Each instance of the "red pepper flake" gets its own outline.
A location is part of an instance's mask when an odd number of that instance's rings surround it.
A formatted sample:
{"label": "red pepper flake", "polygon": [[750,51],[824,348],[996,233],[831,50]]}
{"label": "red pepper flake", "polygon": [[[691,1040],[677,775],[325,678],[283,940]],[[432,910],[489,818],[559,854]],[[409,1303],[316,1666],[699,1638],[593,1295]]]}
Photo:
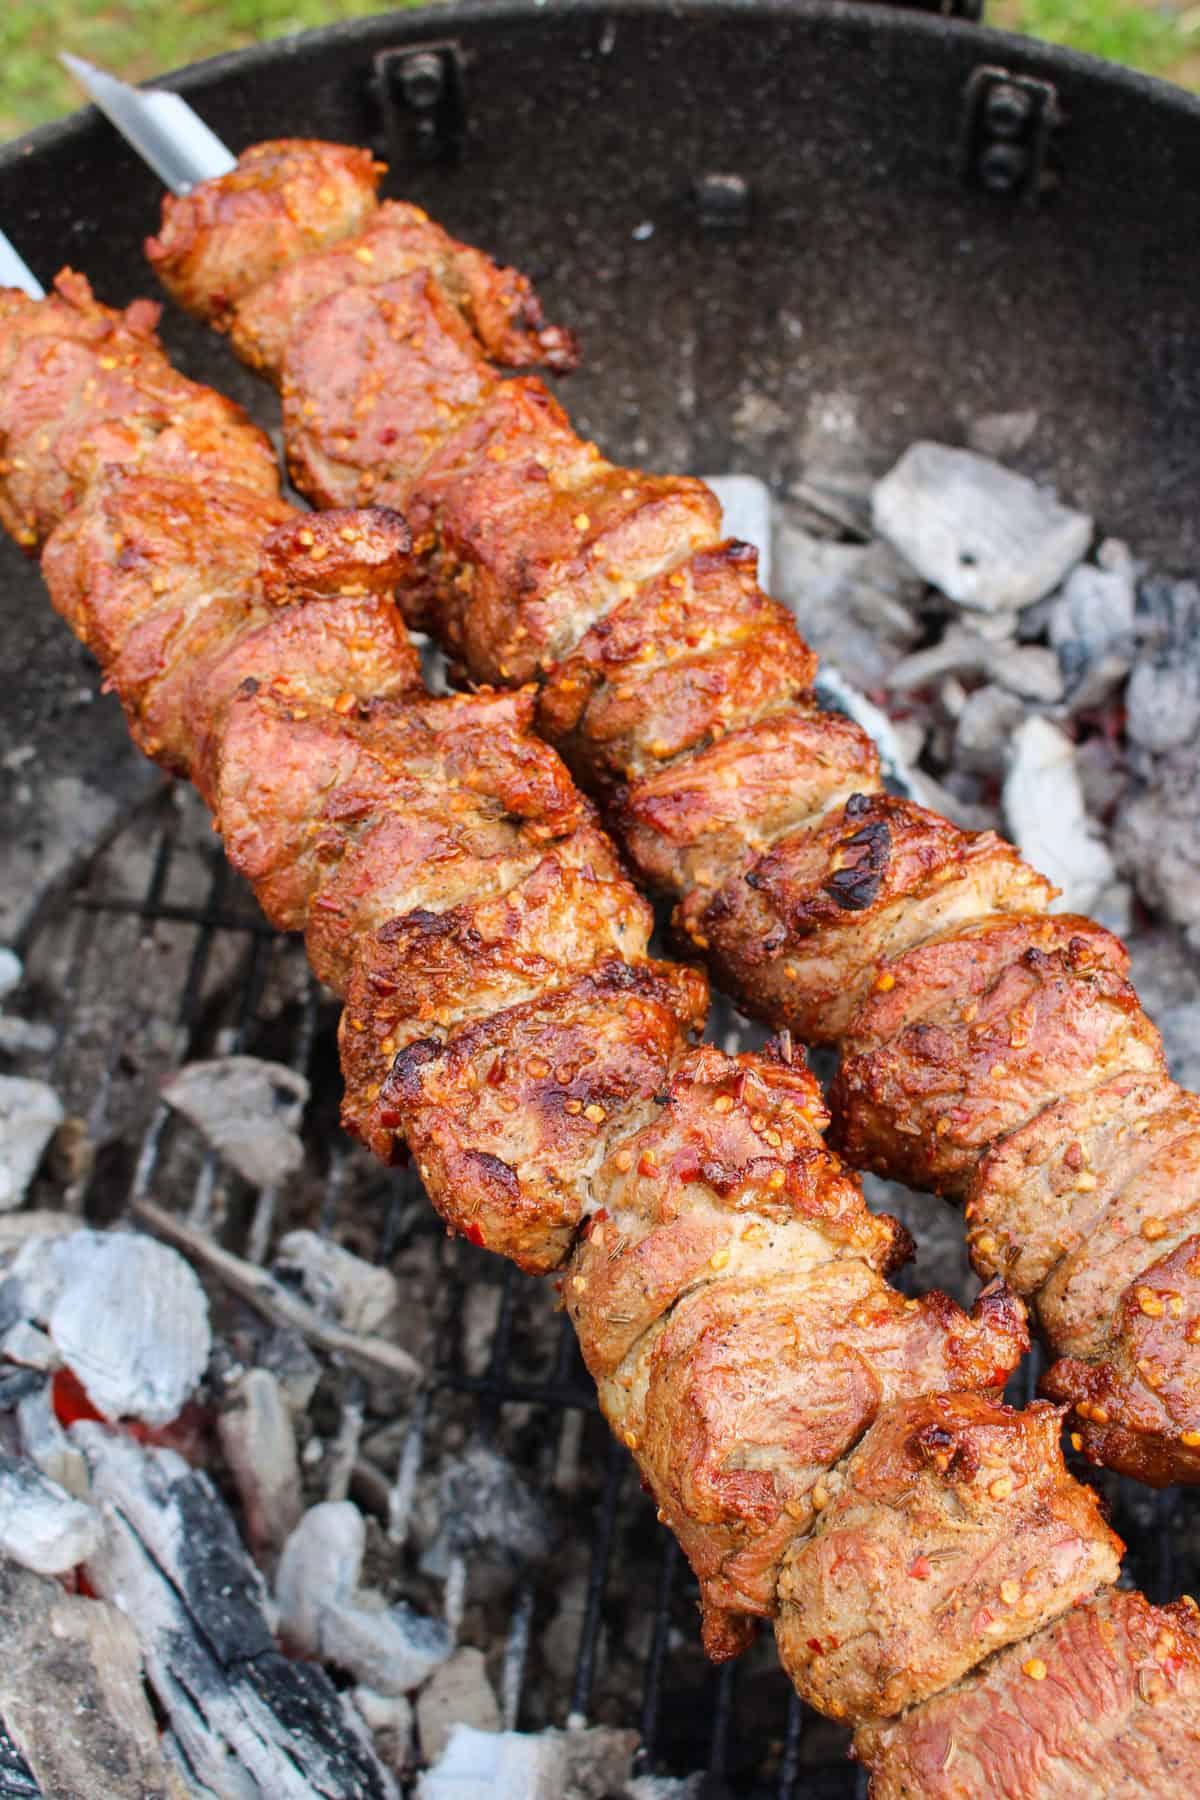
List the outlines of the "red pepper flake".
{"label": "red pepper flake", "polygon": [[475,1247],[486,1248],[486,1243],[484,1234],[478,1223],[471,1221],[464,1227],[463,1234]]}
{"label": "red pepper flake", "polygon": [[931,1572],[931,1565],[927,1557],[922,1554],[917,1557],[910,1566],[908,1572],[911,1577],[921,1580],[927,1579]]}
{"label": "red pepper flake", "polygon": [[807,1647],[815,1654],[819,1655],[823,1654],[823,1648],[820,1640],[814,1637],[807,1640]]}

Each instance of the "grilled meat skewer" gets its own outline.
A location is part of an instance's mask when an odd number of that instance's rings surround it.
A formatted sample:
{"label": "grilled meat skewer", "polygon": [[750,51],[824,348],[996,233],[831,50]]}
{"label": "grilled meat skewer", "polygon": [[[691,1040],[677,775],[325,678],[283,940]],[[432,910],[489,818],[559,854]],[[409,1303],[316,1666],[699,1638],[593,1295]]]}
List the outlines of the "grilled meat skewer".
{"label": "grilled meat skewer", "polygon": [[[407,553],[403,525],[385,511],[299,516],[281,504],[266,444],[234,408],[173,374],[152,338],[153,308],[108,314],[76,277],[40,306],[11,294],[0,308],[0,415],[4,517],[31,550],[50,531],[42,562],[57,606],[100,657],[140,743],[173,771],[192,773],[273,920],[306,931],[315,967],[349,998],[342,1034],[350,1117],[387,1153],[406,1130],[434,1196],[453,1225],[538,1269],[568,1262],[573,1309],[610,1418],[632,1448],[702,1578],[710,1648],[734,1649],[753,1615],[777,1613],[781,1648],[802,1689],[836,1716],[884,1720],[1111,1580],[1117,1549],[1088,1496],[1061,1469],[1051,1411],[1013,1414],[978,1392],[919,1398],[929,1387],[997,1387],[1021,1350],[1021,1324],[1001,1292],[985,1296],[971,1321],[941,1296],[903,1302],[881,1280],[900,1248],[898,1230],[871,1216],[820,1140],[821,1100],[788,1053],[732,1059],[685,1042],[705,999],[697,976],[645,959],[647,917],[557,760],[528,736],[529,696],[425,697],[389,598]],[[830,1681],[814,1669],[813,1628],[837,1646],[837,1603],[799,1611],[784,1595],[809,1578],[798,1552],[813,1521],[846,1503],[854,1455],[880,1447],[855,1533],[879,1559],[870,1592],[911,1592],[897,1562],[915,1547],[869,1514],[890,1481],[889,1522],[911,1508],[923,1543],[970,1490],[970,1517],[937,1546],[942,1626],[901,1639],[910,1673],[901,1688],[880,1680],[877,1658]],[[1185,1607],[1162,1681],[1188,1717],[1196,1675],[1192,1614]],[[1113,1716],[1118,1742],[1141,1738],[1144,1698],[1130,1676]],[[907,1755],[902,1729],[877,1762],[898,1769]],[[1189,1752],[1187,1733],[1164,1748],[1164,1771]]]}
{"label": "grilled meat skewer", "polygon": [[[196,779],[237,866],[279,927],[304,930],[315,969],[346,997],[341,1033],[349,1121],[388,1156],[403,1133],[448,1224],[533,1270],[559,1269],[609,1421],[630,1449],[701,1580],[706,1643],[718,1656],[739,1648],[758,1617],[774,1617],[782,1659],[800,1690],[830,1715],[863,1725],[862,1750],[894,1793],[994,1679],[1010,1708],[1011,1668],[998,1653],[1039,1631],[1040,1658],[1076,1691],[1098,1633],[1112,1671],[1104,1714],[1108,1756],[1081,1764],[1088,1778],[1136,1764],[1147,1792],[1165,1795],[1200,1770],[1200,1610],[1111,1593],[1120,1545],[1061,1462],[1056,1408],[1011,1411],[994,1397],[1025,1344],[1019,1304],[993,1287],[968,1318],[942,1294],[905,1301],[883,1279],[906,1245],[894,1221],[873,1217],[823,1141],[820,1091],[787,1045],[735,1058],[689,1040],[704,1020],[706,987],[697,972],[648,958],[649,915],[556,755],[530,734],[531,694],[427,695],[390,597],[410,551],[404,522],[384,509],[301,514],[281,503],[266,442],[237,409],[172,371],[153,336],[154,308],[107,311],[78,276],[64,275],[47,301],[0,295],[0,486],[7,523],[41,559],[54,604],[101,661],[138,741],[167,768]],[[1011,1792],[995,1747],[974,1726],[975,1794]],[[1051,1793],[1035,1725],[1012,1726],[1032,1793]]]}
{"label": "grilled meat skewer", "polygon": [[817,711],[810,688],[816,663],[785,610],[758,589],[752,551],[722,540],[718,503],[698,481],[620,470],[581,440],[538,378],[502,379],[494,362],[517,363],[531,346],[560,369],[572,354],[515,275],[506,274],[507,324],[470,297],[472,257],[411,206],[372,202],[378,167],[363,156],[351,203],[329,187],[319,251],[307,239],[307,193],[355,152],[317,143],[291,142],[247,151],[237,173],[165,202],[163,229],[147,250],[164,283],[184,305],[229,331],[238,353],[280,385],[293,479],[318,506],[382,501],[406,512],[417,551],[402,597],[409,619],[444,642],[466,678],[509,686],[538,683],[537,727],[597,799],[642,884],[674,897],[679,930],[742,1007],[809,1042],[840,1044],[844,1059],[831,1096],[839,1144],[852,1162],[965,1202],[972,1261],[985,1279],[1001,1274],[1029,1299],[1056,1357],[1043,1388],[1074,1408],[1074,1438],[1092,1459],[1155,1483],[1200,1480],[1200,1102],[1170,1081],[1159,1040],[1127,980],[1128,956],[1116,938],[1084,918],[1046,915],[1055,890],[992,833],[968,834],[916,804],[882,792],[874,747],[852,722]]}

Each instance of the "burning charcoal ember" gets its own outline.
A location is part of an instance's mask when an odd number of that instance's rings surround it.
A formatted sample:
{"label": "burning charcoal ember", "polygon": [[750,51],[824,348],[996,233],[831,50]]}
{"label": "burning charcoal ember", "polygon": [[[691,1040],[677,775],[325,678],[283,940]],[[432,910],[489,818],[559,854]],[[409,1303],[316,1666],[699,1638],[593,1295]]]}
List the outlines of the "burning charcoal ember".
{"label": "burning charcoal ember", "polygon": [[499,1705],[487,1675],[484,1655],[477,1649],[463,1646],[433,1674],[416,1699],[416,1715],[422,1759],[432,1764],[440,1757],[456,1725],[466,1725],[482,1731],[499,1732],[502,1723]]}
{"label": "burning charcoal ember", "polygon": [[277,1552],[301,1519],[303,1508],[300,1471],[293,1419],[279,1381],[267,1369],[255,1368],[241,1373],[229,1386],[218,1419],[219,1438],[241,1499],[248,1537],[257,1550]]}
{"label": "burning charcoal ember", "polygon": [[[157,1726],[144,1692],[140,1652],[133,1627],[116,1607],[67,1595],[59,1584],[0,1560],[0,1710],[9,1734],[48,1800],[189,1800],[189,1789],[164,1760]],[[7,1792],[0,1774],[0,1793]]]}
{"label": "burning charcoal ember", "polygon": [[360,1370],[380,1380],[410,1383],[425,1376],[422,1367],[406,1350],[382,1337],[357,1335],[325,1320],[313,1307],[263,1270],[217,1245],[208,1235],[189,1226],[164,1209],[144,1200],[134,1203],[133,1212],[157,1236],[168,1240],[222,1281],[226,1287],[276,1325],[297,1330],[311,1343],[333,1354],[339,1354]]}
{"label": "burning charcoal ember", "polygon": [[1073,711],[1095,706],[1105,700],[1130,670],[1135,652],[1135,567],[1127,547],[1114,539],[1101,544],[1095,564],[1082,564],[1071,572],[1061,592],[1051,602],[1048,621],[1049,640],[1058,657],[1066,687],[1067,703]]}
{"label": "burning charcoal ember", "polygon": [[100,1520],[93,1508],[77,1500],[25,1460],[0,1452],[0,1555],[10,1557],[24,1568],[43,1574],[63,1574],[85,1562],[95,1549],[100,1537]]}
{"label": "burning charcoal ember", "polygon": [[211,1346],[207,1299],[193,1272],[178,1254],[143,1234],[80,1229],[67,1238],[30,1240],[15,1259],[11,1274],[25,1289],[26,1316],[44,1324],[67,1366],[83,1386],[96,1409],[109,1419],[134,1418],[159,1427],[175,1419],[203,1376]]}
{"label": "burning charcoal ember", "polygon": [[1186,746],[1155,760],[1150,778],[1133,788],[1119,809],[1114,828],[1114,848],[1119,863],[1135,883],[1140,897],[1183,931],[1192,950],[1200,952],[1200,771],[1194,746]]}
{"label": "burning charcoal ember", "polygon": [[356,1506],[346,1501],[319,1504],[306,1514],[285,1545],[275,1580],[282,1636],[294,1649],[324,1660],[354,1676],[361,1683],[385,1695],[411,1692],[451,1655],[454,1643],[444,1622],[421,1617],[405,1604],[387,1606],[379,1594],[358,1587],[366,1539],[365,1523]]}
{"label": "burning charcoal ember", "polygon": [[775,531],[776,592],[790,605],[806,638],[817,652],[860,688],[875,689],[884,683],[893,664],[911,647],[919,632],[916,609],[925,587],[889,545],[879,540],[864,545],[819,539],[788,518],[780,522]]}
{"label": "burning charcoal ember", "polygon": [[926,580],[959,605],[986,613],[1014,611],[1047,595],[1085,555],[1093,533],[1092,519],[1059,503],[1054,496],[1027,479],[976,454],[930,442],[915,443],[873,491],[874,526]]}
{"label": "burning charcoal ember", "polygon": [[54,1412],[48,1383],[20,1399],[16,1407],[18,1430],[22,1449],[40,1473],[79,1500],[87,1500],[90,1492],[90,1481],[86,1461],[78,1447],[72,1444]]}
{"label": "burning charcoal ember", "polygon": [[0,1074],[0,1211],[11,1210],[19,1205],[38,1168],[48,1143],[65,1116],[62,1104],[54,1090],[44,1082]]}
{"label": "burning charcoal ember", "polygon": [[1133,667],[1126,694],[1126,729],[1131,740],[1157,755],[1187,746],[1193,754],[1200,729],[1200,583],[1156,578],[1142,583],[1138,623],[1148,641]]}
{"label": "burning charcoal ember", "polygon": [[289,1233],[282,1239],[272,1264],[273,1273],[285,1282],[296,1286],[316,1311],[352,1332],[370,1334],[386,1330],[393,1321],[399,1306],[399,1287],[390,1271],[371,1264],[331,1239],[306,1229]]}
{"label": "burning charcoal ember", "polygon": [[447,1459],[440,1470],[434,1512],[435,1528],[421,1559],[422,1571],[443,1579],[453,1559],[472,1550],[489,1550],[518,1565],[542,1562],[554,1546],[556,1531],[542,1498],[533,1490],[505,1457],[487,1444],[475,1443],[458,1456]]}
{"label": "burning charcoal ember", "polygon": [[79,1423],[71,1434],[87,1458],[105,1527],[101,1543],[86,1565],[87,1580],[99,1597],[114,1600],[133,1622],[142,1646],[148,1679],[169,1722],[193,1785],[247,1800],[395,1800],[395,1785],[370,1746],[359,1715],[319,1668],[282,1656],[272,1635],[263,1580],[239,1541],[233,1519],[208,1479],[169,1450],[149,1450],[97,1424]]}
{"label": "burning charcoal ember", "polygon": [[980,415],[970,421],[966,434],[969,447],[983,456],[1001,460],[1018,454],[1032,440],[1039,422],[1039,415],[1033,408],[1006,412],[1000,412]]}
{"label": "burning charcoal ember", "polygon": [[512,1732],[481,1731],[463,1723],[454,1729],[437,1765],[421,1776],[417,1789],[417,1800],[566,1800],[568,1765],[561,1734],[545,1733],[535,1736]]}
{"label": "burning charcoal ember", "polygon": [[1032,715],[1015,731],[1004,789],[1004,806],[1009,832],[1024,856],[1062,890],[1054,910],[1088,913],[1116,873],[1113,860],[1085,814],[1072,741],[1050,721]]}
{"label": "burning charcoal ember", "polygon": [[263,1187],[280,1184],[302,1167],[305,1152],[297,1131],[310,1093],[308,1081],[290,1067],[248,1056],[229,1056],[187,1065],[163,1085],[163,1098],[202,1132],[216,1152],[252,1185]]}

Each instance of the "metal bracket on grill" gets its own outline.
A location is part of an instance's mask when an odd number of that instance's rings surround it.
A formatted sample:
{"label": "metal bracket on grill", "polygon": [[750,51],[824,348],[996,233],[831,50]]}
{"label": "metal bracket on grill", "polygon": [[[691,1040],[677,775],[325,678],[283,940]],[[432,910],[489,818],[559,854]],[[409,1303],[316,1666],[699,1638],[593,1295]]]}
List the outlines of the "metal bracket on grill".
{"label": "metal bracket on grill", "polygon": [[983,19],[985,0],[888,0],[888,3],[909,10],[930,12],[944,16],[979,22]]}
{"label": "metal bracket on grill", "polygon": [[964,93],[961,151],[962,173],[967,183],[1004,199],[1036,201],[1056,179],[1050,164],[1053,135],[1063,121],[1055,84],[996,66],[980,66],[969,78]]}
{"label": "metal bracket on grill", "polygon": [[384,153],[399,163],[448,161],[457,158],[466,126],[464,59],[457,41],[445,40],[382,50],[373,56],[371,85],[381,114]]}

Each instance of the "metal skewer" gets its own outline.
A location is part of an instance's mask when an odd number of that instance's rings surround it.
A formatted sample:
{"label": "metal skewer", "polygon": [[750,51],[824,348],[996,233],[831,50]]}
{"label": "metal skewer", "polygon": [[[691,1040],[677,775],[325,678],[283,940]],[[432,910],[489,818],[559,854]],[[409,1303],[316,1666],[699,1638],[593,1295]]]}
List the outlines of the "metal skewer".
{"label": "metal skewer", "polygon": [[200,183],[232,171],[237,159],[181,95],[162,89],[137,89],[78,56],[62,51],[60,60],[97,106],[167,187],[177,194],[185,194]]}
{"label": "metal skewer", "polygon": [[6,235],[0,230],[0,287],[18,288],[34,299],[43,299],[46,291]]}

